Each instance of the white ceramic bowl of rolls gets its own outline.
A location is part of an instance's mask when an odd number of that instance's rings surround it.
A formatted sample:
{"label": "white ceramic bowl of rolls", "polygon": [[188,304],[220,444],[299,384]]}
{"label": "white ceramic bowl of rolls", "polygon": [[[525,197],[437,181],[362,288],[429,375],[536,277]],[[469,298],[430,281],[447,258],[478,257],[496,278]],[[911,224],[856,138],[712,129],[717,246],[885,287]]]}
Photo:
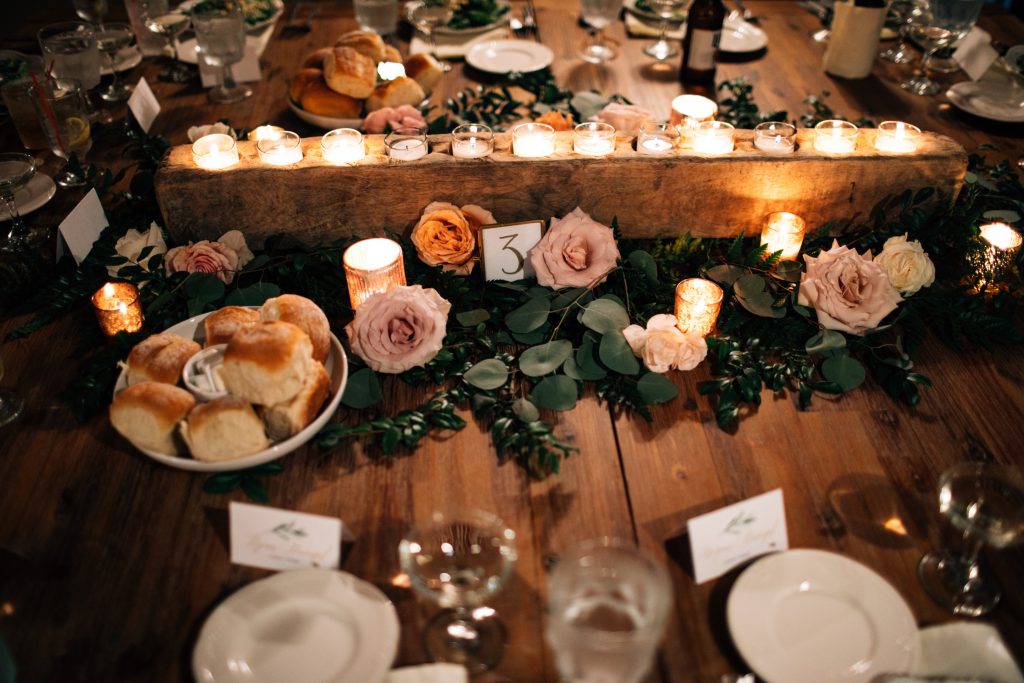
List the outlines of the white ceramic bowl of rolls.
{"label": "white ceramic bowl of rolls", "polygon": [[[280,458],[305,444],[327,423],[337,410],[348,377],[347,357],[338,339],[331,333],[326,317],[315,303],[303,297],[287,294],[269,300],[261,307],[228,307],[190,318],[140,342],[129,355],[116,384],[109,415],[114,428],[146,456],[174,468],[205,472],[231,471],[255,466]],[[217,398],[195,382],[195,365],[215,348],[224,348],[215,373],[228,394]]]}

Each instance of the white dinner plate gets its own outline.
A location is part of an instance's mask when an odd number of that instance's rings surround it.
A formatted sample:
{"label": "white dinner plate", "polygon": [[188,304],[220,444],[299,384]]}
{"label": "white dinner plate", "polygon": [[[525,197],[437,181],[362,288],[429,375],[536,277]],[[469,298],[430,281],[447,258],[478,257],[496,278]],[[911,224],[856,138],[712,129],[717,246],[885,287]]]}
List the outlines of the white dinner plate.
{"label": "white dinner plate", "polygon": [[198,683],[375,683],[384,679],[397,653],[400,626],[394,606],[378,588],[348,573],[321,569],[286,571],[252,583],[235,592],[214,610],[201,629],[193,654],[192,668]]}
{"label": "white dinner plate", "polygon": [[764,49],[768,42],[766,33],[761,29],[736,17],[729,17],[724,21],[719,48],[722,52],[731,53],[745,53],[754,52]]}
{"label": "white dinner plate", "polygon": [[727,603],[728,628],[741,655],[755,673],[769,683],[867,683],[880,674],[908,671],[918,647],[918,632],[912,612],[897,591],[881,577],[866,566],[837,554],[818,550],[800,549],[766,556],[753,564],[741,574],[730,593]]}
{"label": "white dinner plate", "polygon": [[[211,462],[199,461],[186,456],[177,456],[137,447],[140,452],[161,463],[177,469],[201,472],[214,472],[233,471],[256,466],[281,458],[307,443],[330,419],[337,410],[347,381],[348,369],[346,355],[338,339],[332,333],[330,351],[324,366],[330,377],[330,398],[317,417],[304,429],[292,437],[272,444],[269,448],[247,456],[230,460]],[[169,327],[165,332],[196,340],[201,346],[205,340],[202,322],[210,313],[204,313]],[[115,386],[115,394],[127,387],[127,369],[122,369]]]}
{"label": "white dinner plate", "polygon": [[1024,100],[1012,103],[1009,98],[1011,87],[1009,83],[992,81],[980,81],[976,82],[966,81],[954,85],[946,92],[946,96],[952,104],[962,110],[980,117],[1001,122],[1014,123],[1024,122]]}
{"label": "white dinner plate", "polygon": [[1024,677],[1008,651],[998,631],[989,624],[976,622],[956,622],[922,629],[920,633],[920,648],[911,671],[915,676],[952,677],[962,677],[966,679],[983,679],[998,683],[1024,683]]}
{"label": "white dinner plate", "polygon": [[[498,20],[482,26],[462,29],[451,29],[446,26],[436,28],[434,32],[438,36],[462,37],[466,38],[482,34],[492,30],[500,26],[507,25],[512,12],[510,11],[503,14]],[[411,25],[416,26],[412,18],[413,11],[422,3],[417,1],[406,3],[405,10],[405,15],[406,19]],[[498,6],[510,7],[509,3],[504,0],[499,0]]]}
{"label": "white dinner plate", "polygon": [[[637,0],[623,0],[623,5],[624,9],[638,17],[642,18],[651,22],[660,22],[662,18],[651,10],[641,8],[637,6]],[[669,21],[673,24],[678,24],[686,21],[687,15],[687,9],[690,3],[688,1]]]}
{"label": "white dinner plate", "polygon": [[304,110],[291,100],[289,99],[288,103],[290,108],[300,119],[309,124],[327,130],[331,130],[339,128],[353,128],[359,130],[364,119],[360,118],[352,119],[331,117],[313,114]]}
{"label": "white dinner plate", "polygon": [[[129,46],[120,50],[115,57],[115,64],[116,70],[120,73],[131,69],[141,63],[143,57],[137,46]],[[100,71],[102,75],[108,75],[112,74],[108,57],[104,54],[101,58],[101,67]]]}
{"label": "white dinner plate", "polygon": [[[284,5],[283,0],[272,0],[273,13],[261,20],[250,23],[246,20],[246,31],[251,32],[258,31],[273,25],[282,14],[284,10]],[[185,2],[180,3],[177,8],[180,12],[189,10],[203,0],[185,0]]]}
{"label": "white dinner plate", "polygon": [[[24,216],[45,205],[54,195],[56,191],[56,186],[52,178],[44,174],[37,172],[27,184],[14,193],[17,209],[20,215]],[[0,206],[0,222],[10,220],[11,216],[5,204]]]}
{"label": "white dinner plate", "polygon": [[473,46],[466,55],[466,61],[472,66],[482,71],[497,74],[516,72],[526,73],[539,70],[550,65],[553,60],[553,51],[545,45],[533,41],[519,40],[495,40],[481,43]]}

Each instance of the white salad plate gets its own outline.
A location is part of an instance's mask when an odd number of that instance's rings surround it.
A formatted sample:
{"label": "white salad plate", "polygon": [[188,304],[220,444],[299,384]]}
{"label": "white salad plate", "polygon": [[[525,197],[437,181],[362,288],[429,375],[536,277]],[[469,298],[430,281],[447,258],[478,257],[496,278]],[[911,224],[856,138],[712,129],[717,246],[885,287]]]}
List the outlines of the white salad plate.
{"label": "white salad plate", "polygon": [[[45,205],[55,195],[56,186],[52,178],[42,173],[37,172],[25,185],[14,193],[18,213],[24,216]],[[11,215],[5,204],[0,209],[0,222],[11,220]]]}
{"label": "white salad plate", "polygon": [[331,117],[313,114],[304,110],[289,98],[288,102],[289,106],[295,115],[308,124],[327,130],[331,130],[339,128],[351,128],[359,130],[361,126],[363,119],[359,118],[352,119]]}
{"label": "white salad plate", "polygon": [[990,624],[974,622],[955,622],[922,629],[920,633],[920,648],[911,671],[915,676],[944,677],[962,677],[966,679],[982,679],[996,683],[1024,683],[1024,677],[1014,661],[998,631]]}
{"label": "white salad plate", "polygon": [[1012,92],[1024,93],[1022,89],[1013,90],[1009,83],[996,81],[980,81],[976,82],[966,81],[954,85],[946,92],[946,96],[953,105],[962,110],[980,117],[996,121],[1010,123],[1024,123],[1024,95],[1015,100],[1010,96]]}
{"label": "white salad plate", "polygon": [[[329,355],[324,366],[330,377],[330,397],[316,418],[304,429],[292,437],[272,444],[268,449],[243,457],[224,461],[208,462],[196,460],[190,457],[170,455],[143,448],[138,448],[142,453],[163,464],[174,468],[199,472],[214,472],[233,471],[256,466],[278,459],[292,452],[305,444],[327,423],[337,410],[347,381],[348,372],[347,357],[338,339],[332,333]],[[202,346],[205,339],[202,321],[211,313],[203,313],[167,328],[164,332],[195,340]],[[114,389],[115,394],[127,387],[127,369],[123,368]]]}
{"label": "white salad plate", "polygon": [[476,44],[466,53],[466,61],[473,67],[482,71],[497,74],[516,72],[526,73],[539,70],[550,65],[553,60],[553,52],[549,47],[533,41],[517,40],[494,40]]}
{"label": "white salad plate", "polygon": [[348,573],[322,569],[286,571],[252,583],[235,592],[214,610],[202,627],[193,653],[192,664],[193,674],[199,683],[376,683],[384,679],[397,653],[400,629],[395,607],[377,587]]}
{"label": "white salad plate", "polygon": [[769,683],[867,683],[880,674],[908,671],[918,648],[918,630],[910,609],[896,590],[880,576],[864,565],[837,554],[818,550],[800,549],[766,556],[753,564],[741,574],[730,593],[727,603],[728,628],[741,655],[755,673]]}
{"label": "white salad plate", "polygon": [[[434,33],[439,37],[443,36],[458,37],[470,37],[482,34],[504,25],[507,25],[512,11],[506,11],[498,20],[482,26],[460,29],[451,29],[446,26],[435,28]],[[417,1],[406,3],[405,12],[406,19],[412,26],[416,25],[412,17],[413,13],[422,3]],[[510,7],[509,3],[503,0],[499,0],[497,7]]]}
{"label": "white salad plate", "polygon": [[719,47],[720,51],[728,53],[746,53],[759,51],[767,47],[768,42],[767,35],[763,30],[752,24],[736,17],[729,17],[724,21]]}

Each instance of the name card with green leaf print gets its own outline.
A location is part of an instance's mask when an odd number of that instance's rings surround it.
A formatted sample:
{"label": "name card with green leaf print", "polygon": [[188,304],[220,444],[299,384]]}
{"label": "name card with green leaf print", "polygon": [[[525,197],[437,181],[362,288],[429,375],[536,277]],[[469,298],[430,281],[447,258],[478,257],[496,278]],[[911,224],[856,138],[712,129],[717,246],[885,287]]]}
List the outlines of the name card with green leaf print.
{"label": "name card with green leaf print", "polygon": [[336,568],[340,566],[342,537],[344,532],[342,520],[335,518],[231,501],[229,506],[231,561],[236,564],[275,570],[285,570],[314,567],[319,568]]}
{"label": "name card with green leaf print", "polygon": [[544,232],[544,220],[534,220],[521,222],[482,226],[479,233],[481,262],[485,280],[490,281],[496,280],[513,281],[535,277],[535,273],[529,258],[529,251],[540,241]]}
{"label": "name card with green leaf print", "polygon": [[776,489],[771,491],[688,520],[687,524],[693,561],[694,577],[698,584],[718,577],[750,559],[766,553],[789,549],[782,490]]}

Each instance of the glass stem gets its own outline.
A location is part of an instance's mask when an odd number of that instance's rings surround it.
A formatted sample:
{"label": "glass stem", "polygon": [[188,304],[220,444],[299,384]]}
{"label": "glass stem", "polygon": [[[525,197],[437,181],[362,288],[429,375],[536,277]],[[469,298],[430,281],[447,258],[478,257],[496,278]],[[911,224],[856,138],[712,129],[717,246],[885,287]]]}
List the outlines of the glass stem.
{"label": "glass stem", "polygon": [[929,60],[939,49],[938,47],[933,47],[923,52],[920,68],[919,76],[925,80],[929,80],[926,70],[926,65]]}
{"label": "glass stem", "polygon": [[11,228],[7,236],[8,241],[9,239],[25,236],[26,232],[24,223],[17,208],[13,193],[4,192],[3,198],[12,220]]}
{"label": "glass stem", "polygon": [[436,58],[437,56],[437,48],[433,28],[427,34],[430,54]]}
{"label": "glass stem", "polygon": [[108,57],[110,61],[112,78],[112,82],[108,88],[108,92],[113,93],[117,91],[119,80],[118,73],[116,67],[116,52],[114,53],[108,53]]}
{"label": "glass stem", "polygon": [[964,530],[963,539],[968,552],[962,556],[962,561],[965,568],[965,581],[961,591],[967,593],[971,591],[972,584],[975,582],[979,575],[979,560],[980,552],[984,544],[984,539],[980,537],[976,537],[968,530]]}
{"label": "glass stem", "polygon": [[658,43],[662,43],[662,44],[666,42],[666,35],[669,23],[667,18],[663,18],[661,22]]}
{"label": "glass stem", "polygon": [[232,91],[237,87],[232,73],[230,64],[225,64],[223,67],[223,74],[221,87],[223,91]]}

